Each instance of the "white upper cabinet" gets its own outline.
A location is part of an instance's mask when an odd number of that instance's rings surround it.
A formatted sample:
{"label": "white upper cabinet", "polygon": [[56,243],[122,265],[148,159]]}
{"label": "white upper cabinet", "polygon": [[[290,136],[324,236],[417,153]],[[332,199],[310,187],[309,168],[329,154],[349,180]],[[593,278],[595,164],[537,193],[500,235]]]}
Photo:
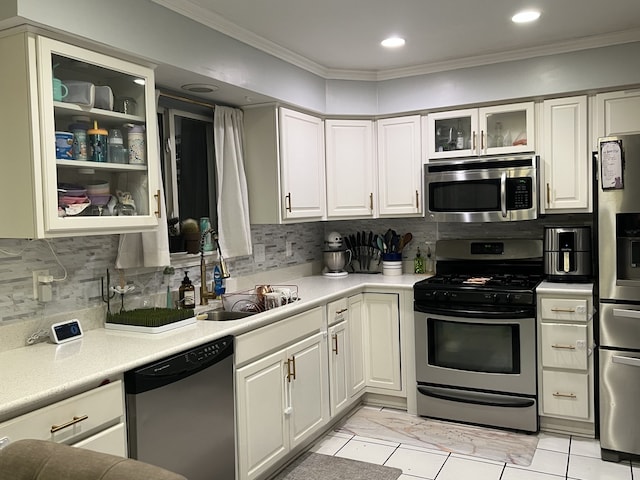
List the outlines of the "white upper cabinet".
{"label": "white upper cabinet", "polygon": [[[5,172],[0,181],[0,191],[7,208],[3,209],[0,236],[7,238],[37,238],[141,231],[156,228],[159,221],[159,167],[153,70],[145,67],[62,42],[29,33],[18,33],[0,38],[0,61],[4,67],[0,79],[0,102],[3,106],[0,118],[0,142],[3,146]],[[122,147],[131,150],[134,146],[128,144],[128,131],[133,127],[141,130],[137,147],[139,163],[128,163],[129,153],[123,155],[125,163],[115,163],[107,152],[107,134],[117,128],[124,139]],[[86,133],[86,147],[82,149],[81,126],[92,129],[96,124],[103,135],[97,138],[96,152],[102,150],[102,155],[91,156],[91,132]],[[118,102],[125,98],[136,111],[117,112]],[[134,80],[142,81],[144,85],[136,84]]]}
{"label": "white upper cabinet", "polygon": [[372,120],[325,120],[326,140],[326,168],[327,218],[365,218],[375,216],[376,190],[375,183],[375,164],[373,126]]}
{"label": "white upper cabinet", "polygon": [[465,157],[484,155],[493,155],[528,152],[533,152],[535,147],[534,101],[521,103],[433,113],[428,115],[428,146],[427,155],[429,159]]}
{"label": "white upper cabinet", "polygon": [[609,92],[596,95],[596,137],[593,144],[594,151],[598,149],[597,138],[598,137],[636,133],[640,133],[640,90]]}
{"label": "white upper cabinet", "polygon": [[245,145],[245,165],[249,195],[249,203],[251,223],[258,224],[276,224],[293,221],[314,221],[326,219],[325,180],[324,126],[322,119],[281,107],[268,106],[264,107],[247,108],[244,113]]}
{"label": "white upper cabinet", "polygon": [[378,170],[378,206],[379,216],[417,216],[422,214],[422,199],[421,122],[419,114],[402,117],[382,119],[377,121]]}
{"label": "white upper cabinet", "polygon": [[571,97],[543,101],[541,163],[542,175],[541,196],[541,213],[587,213],[592,211],[591,178],[592,164],[588,149],[587,96]]}

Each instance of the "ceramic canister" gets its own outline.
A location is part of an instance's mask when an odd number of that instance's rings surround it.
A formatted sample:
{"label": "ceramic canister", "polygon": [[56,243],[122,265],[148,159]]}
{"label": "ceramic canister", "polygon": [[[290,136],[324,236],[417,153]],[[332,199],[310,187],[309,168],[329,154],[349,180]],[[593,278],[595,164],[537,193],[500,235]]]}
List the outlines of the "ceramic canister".
{"label": "ceramic canister", "polygon": [[89,142],[89,160],[97,162],[107,162],[107,138],[108,134],[107,130],[98,128],[98,122],[94,120],[94,127],[88,130],[87,134]]}

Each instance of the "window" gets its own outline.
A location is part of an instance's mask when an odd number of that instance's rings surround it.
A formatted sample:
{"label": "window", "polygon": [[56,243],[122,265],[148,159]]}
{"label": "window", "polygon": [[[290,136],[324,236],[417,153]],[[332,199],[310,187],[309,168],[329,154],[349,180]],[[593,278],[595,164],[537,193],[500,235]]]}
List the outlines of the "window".
{"label": "window", "polygon": [[[217,226],[216,203],[216,175],[213,136],[213,111],[191,111],[167,107],[159,107],[159,132],[161,139],[162,169],[167,209],[170,226],[191,218],[199,222],[201,217],[208,217],[213,228]],[[185,250],[183,239],[172,235],[177,229],[170,228],[170,252],[180,252]]]}

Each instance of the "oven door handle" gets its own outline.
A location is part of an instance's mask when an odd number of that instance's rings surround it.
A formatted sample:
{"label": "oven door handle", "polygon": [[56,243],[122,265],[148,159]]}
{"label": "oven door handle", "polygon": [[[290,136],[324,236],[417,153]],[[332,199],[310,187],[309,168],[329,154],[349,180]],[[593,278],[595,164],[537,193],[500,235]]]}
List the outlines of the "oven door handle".
{"label": "oven door handle", "polygon": [[422,386],[418,386],[418,392],[426,396],[451,401],[470,404],[497,407],[520,408],[527,408],[535,405],[535,400],[527,398],[505,398],[504,396],[478,392],[466,392],[458,391],[454,393],[450,391],[432,387]]}
{"label": "oven door handle", "polygon": [[507,176],[506,172],[502,172],[501,175],[500,193],[501,207],[502,218],[507,218],[507,214],[506,193],[506,180]]}

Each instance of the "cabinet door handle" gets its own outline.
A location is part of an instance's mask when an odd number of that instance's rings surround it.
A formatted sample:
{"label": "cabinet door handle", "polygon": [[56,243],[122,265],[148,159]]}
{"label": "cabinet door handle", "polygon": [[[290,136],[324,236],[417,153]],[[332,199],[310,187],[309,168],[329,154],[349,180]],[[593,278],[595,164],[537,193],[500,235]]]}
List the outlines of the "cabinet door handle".
{"label": "cabinet door handle", "polygon": [[373,194],[371,191],[369,199],[370,201],[370,210],[373,211]]}
{"label": "cabinet door handle", "polygon": [[555,397],[562,398],[570,398],[574,399],[578,397],[575,394],[571,393],[565,393],[555,392],[551,394]]}
{"label": "cabinet door handle", "polygon": [[291,199],[291,193],[289,192],[285,197],[285,208],[288,212],[292,212]]}
{"label": "cabinet door handle", "polygon": [[476,147],[476,133],[477,132],[473,131],[472,136],[472,149],[475,153]]}
{"label": "cabinet door handle", "polygon": [[416,208],[419,209],[419,193],[417,189],[416,192]]}
{"label": "cabinet door handle", "polygon": [[291,382],[292,378],[294,381],[296,378],[296,373],[295,356],[292,356],[291,359],[287,359],[287,378],[288,382]]}
{"label": "cabinet door handle", "polygon": [[552,344],[551,347],[556,349],[560,349],[575,350],[576,348],[576,347],[572,345],[568,345]]}
{"label": "cabinet door handle", "polygon": [[547,207],[551,206],[550,205],[550,195],[551,197],[550,190],[550,184],[548,183],[546,183],[546,199]]}
{"label": "cabinet door handle", "polygon": [[485,139],[484,132],[485,131],[481,130],[481,136],[480,134],[481,144],[481,151],[484,151],[485,147]]}
{"label": "cabinet door handle", "polygon": [[570,313],[574,313],[577,311],[573,308],[566,309],[560,308],[551,308],[552,313],[553,312]]}
{"label": "cabinet door handle", "polygon": [[52,425],[50,431],[51,433],[55,433],[61,430],[78,423],[88,419],[88,415],[82,415],[80,416],[74,416],[73,419],[63,424],[59,425]]}
{"label": "cabinet door handle", "polygon": [[333,334],[332,337],[333,342],[333,346],[332,351],[337,355],[339,354],[338,349],[338,338],[337,334]]}
{"label": "cabinet door handle", "polygon": [[160,194],[160,190],[157,190],[157,192],[154,196],[156,200],[157,205],[157,209],[155,212],[155,214],[157,218],[161,218],[161,205]]}

